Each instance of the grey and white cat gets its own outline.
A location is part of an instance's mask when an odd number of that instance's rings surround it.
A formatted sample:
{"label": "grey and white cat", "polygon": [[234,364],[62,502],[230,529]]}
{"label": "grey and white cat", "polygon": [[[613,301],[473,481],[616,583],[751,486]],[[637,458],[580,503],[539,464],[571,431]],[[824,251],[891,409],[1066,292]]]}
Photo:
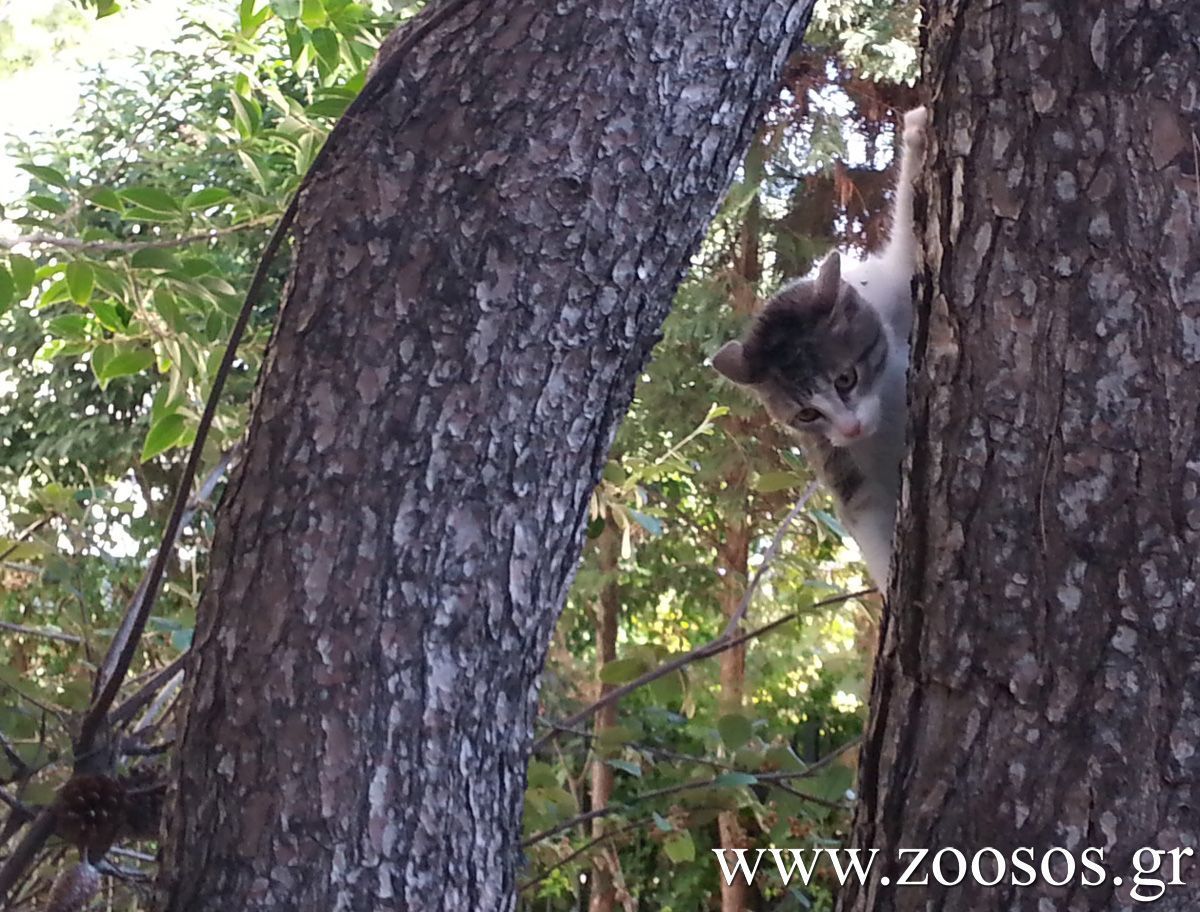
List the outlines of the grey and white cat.
{"label": "grey and white cat", "polygon": [[754,392],[774,420],[796,434],[816,472],[833,492],[841,520],[858,544],[874,582],[886,590],[904,444],[909,333],[912,321],[911,281],[915,265],[913,218],[913,183],[922,162],[926,111],[922,107],[905,114],[900,174],[895,195],[889,241],[881,252],[859,262],[831,252],[814,275],[788,284],[767,301],[741,340],[726,343],[711,360],[721,374]]}

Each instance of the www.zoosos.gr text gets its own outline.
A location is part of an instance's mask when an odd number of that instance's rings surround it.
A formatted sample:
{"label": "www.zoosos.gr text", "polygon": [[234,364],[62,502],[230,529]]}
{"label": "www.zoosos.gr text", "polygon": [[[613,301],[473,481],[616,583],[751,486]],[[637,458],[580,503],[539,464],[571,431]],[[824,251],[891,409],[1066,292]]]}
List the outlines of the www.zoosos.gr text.
{"label": "www.zoosos.gr text", "polygon": [[[899,849],[898,868],[901,873],[894,880],[896,886],[924,886],[933,883],[951,888],[969,879],[982,886],[1030,886],[1039,882],[1059,887],[1075,882],[1086,887],[1100,886],[1111,880],[1104,864],[1104,849],[1089,846],[1077,856],[1065,848],[1053,847],[1039,856],[1032,847],[1018,847],[1008,854],[985,846],[969,858],[956,848],[944,848],[935,852],[927,849]],[[866,882],[881,850],[873,849],[864,857],[860,849],[771,849],[713,849],[727,885],[740,878],[750,883],[761,869],[769,873],[772,862],[784,886],[796,883],[809,884],[824,855],[837,883]],[[1131,898],[1138,902],[1154,902],[1165,894],[1168,887],[1185,885],[1181,872],[1182,859],[1195,854],[1190,846],[1163,850],[1143,846],[1132,854]],[[893,884],[893,879],[884,874],[879,882],[886,887]],[[1120,887],[1125,878],[1115,874],[1110,883]],[[771,859],[764,867],[764,857]]]}

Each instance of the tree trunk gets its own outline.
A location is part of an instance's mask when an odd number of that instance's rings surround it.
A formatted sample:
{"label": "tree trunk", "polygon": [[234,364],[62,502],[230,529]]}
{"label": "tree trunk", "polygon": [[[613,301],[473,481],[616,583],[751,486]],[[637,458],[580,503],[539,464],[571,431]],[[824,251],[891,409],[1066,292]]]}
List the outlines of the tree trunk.
{"label": "tree trunk", "polygon": [[[721,565],[725,571],[720,597],[723,616],[729,621],[736,615],[747,589],[749,577],[749,547],[751,532],[748,511],[742,507],[727,519],[722,535],[723,545],[720,551]],[[731,298],[738,317],[745,318],[756,309],[758,285],[761,279],[761,201],[757,192],[749,205],[740,231],[736,284]],[[740,714],[744,704],[746,642],[720,653],[720,709],[722,714]],[[750,848],[750,841],[739,819],[739,809],[731,808],[718,814],[719,848],[732,850]],[[721,894],[721,912],[745,912],[751,888],[744,878],[735,878],[730,883],[719,877]],[[749,498],[749,473],[746,465],[740,461],[725,474],[727,497],[743,502],[738,506],[744,507]],[[765,138],[760,132],[748,152],[744,168],[748,181],[762,181],[764,173]]]}
{"label": "tree trunk", "polygon": [[[600,683],[600,675],[605,665],[617,658],[616,647],[620,617],[621,597],[617,572],[622,539],[610,515],[596,542],[599,569],[604,579],[596,606],[596,669],[598,685],[597,700],[611,691],[615,685]],[[596,713],[593,723],[594,747],[591,765],[590,811],[598,812],[608,807],[615,783],[615,771],[608,763],[600,746],[605,733],[617,725],[618,703],[612,703],[602,708]],[[601,843],[594,853],[589,882],[589,912],[614,912],[616,901],[615,873],[618,857],[614,847]],[[601,817],[592,821],[592,838],[601,840],[610,822]]]}
{"label": "tree trunk", "polygon": [[[1133,882],[1136,850],[1194,847],[1200,827],[1200,598],[1200,213],[1196,120],[1200,107],[1200,7],[1194,1],[970,4],[933,0],[928,5],[927,75],[936,97],[925,181],[928,191],[927,255],[914,349],[910,451],[899,536],[899,562],[873,689],[871,726],[863,760],[854,845],[882,850],[871,886],[843,890],[842,910],[1116,910],[1157,892]],[[1033,884],[994,886],[879,887],[878,876],[898,877],[898,848],[957,848],[968,857],[986,845],[1008,856],[1017,846],[1066,848],[1078,859],[1088,846],[1103,850],[1108,879],[1102,886]],[[1155,910],[1195,909],[1200,901],[1200,876],[1185,859],[1182,885],[1167,887]]]}
{"label": "tree trunk", "polygon": [[295,262],[260,383],[245,454],[222,504],[198,625],[162,888],[168,910],[513,909],[525,769],[543,657],[581,546],[587,500],[678,281],[769,100],[780,67],[802,31],[812,0],[443,0],[458,10],[408,52],[390,92],[357,118],[325,173],[304,196],[295,233]]}
{"label": "tree trunk", "polygon": [[[732,619],[739,609],[747,587],[750,530],[747,519],[743,516],[723,531],[722,564],[726,571],[721,592],[722,612],[727,619]],[[746,642],[720,653],[720,705],[722,714],[741,714],[744,703]],[[720,811],[718,818],[719,848],[731,850],[750,848],[750,840],[740,821],[738,808]],[[750,893],[749,885],[744,878],[736,878],[730,883],[719,877],[721,892],[721,912],[746,912]],[[744,467],[740,467],[726,478],[731,490],[745,492],[748,481]]]}

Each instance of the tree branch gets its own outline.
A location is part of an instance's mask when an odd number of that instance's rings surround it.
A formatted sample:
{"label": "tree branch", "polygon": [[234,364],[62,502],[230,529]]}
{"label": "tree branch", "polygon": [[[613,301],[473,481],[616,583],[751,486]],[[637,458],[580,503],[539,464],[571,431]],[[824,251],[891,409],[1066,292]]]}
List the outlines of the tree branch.
{"label": "tree branch", "polygon": [[166,249],[186,246],[196,243],[207,242],[272,223],[277,218],[273,215],[254,219],[239,224],[188,235],[171,238],[158,238],[142,241],[85,241],[77,238],[57,237],[46,234],[32,234],[10,239],[0,239],[0,249],[12,249],[24,245],[54,248],[80,253],[113,253],[130,252],[146,249]]}
{"label": "tree branch", "polygon": [[621,699],[633,691],[690,664],[719,654],[750,640],[764,635],[819,608],[841,603],[872,593],[876,589],[866,589],[823,599],[804,609],[789,613],[767,624],[743,634],[731,637],[724,632],[713,640],[672,659],[632,681],[613,689],[596,701],[565,719],[551,724],[552,731],[534,741],[533,749],[537,750],[556,737],[560,729],[569,729],[592,715],[603,707]]}

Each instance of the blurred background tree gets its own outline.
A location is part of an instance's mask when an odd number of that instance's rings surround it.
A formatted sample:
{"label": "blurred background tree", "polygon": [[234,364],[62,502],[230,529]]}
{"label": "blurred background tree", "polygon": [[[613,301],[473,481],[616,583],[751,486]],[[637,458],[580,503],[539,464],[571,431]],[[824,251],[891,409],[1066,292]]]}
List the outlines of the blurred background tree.
{"label": "blurred background tree", "polygon": [[[530,765],[526,810],[528,863],[521,907],[542,910],[824,909],[830,906],[829,876],[784,890],[775,878],[748,889],[721,885],[712,847],[831,846],[844,837],[875,617],[869,599],[817,605],[826,597],[863,588],[865,578],[823,492],[806,499],[738,629],[798,611],[800,618],[714,658],[685,665],[567,730],[555,726],[609,690],[717,636],[739,614],[775,530],[812,479],[800,453],[743,395],[720,383],[704,361],[781,281],[804,273],[832,246],[869,250],[883,239],[897,114],[915,103],[917,5],[886,0],[829,0],[821,5],[786,82],[679,295],[593,500],[588,547],[557,633],[542,690],[544,737]],[[220,353],[264,238],[337,117],[358,90],[381,38],[422,4],[341,0],[212,0],[190,6],[171,41],[94,65],[80,76],[79,106],[69,121],[12,138],[9,151],[29,186],[11,188],[0,204],[0,784],[14,803],[2,835],[11,841],[26,808],[46,803],[70,773],[70,721],[87,703],[97,662],[152,553]],[[0,78],[17,76],[87,43],[92,30],[155,6],[93,2],[48,4],[36,20],[0,3]],[[219,485],[185,529],[128,692],[188,648]],[[235,451],[274,311],[257,312],[206,449],[202,472],[216,482]],[[129,719],[120,766],[153,782],[170,747],[175,718],[169,689]],[[143,908],[154,842],[133,839],[108,855],[107,908]],[[14,908],[37,908],[49,887],[62,846],[52,841],[41,865],[19,886]]]}

